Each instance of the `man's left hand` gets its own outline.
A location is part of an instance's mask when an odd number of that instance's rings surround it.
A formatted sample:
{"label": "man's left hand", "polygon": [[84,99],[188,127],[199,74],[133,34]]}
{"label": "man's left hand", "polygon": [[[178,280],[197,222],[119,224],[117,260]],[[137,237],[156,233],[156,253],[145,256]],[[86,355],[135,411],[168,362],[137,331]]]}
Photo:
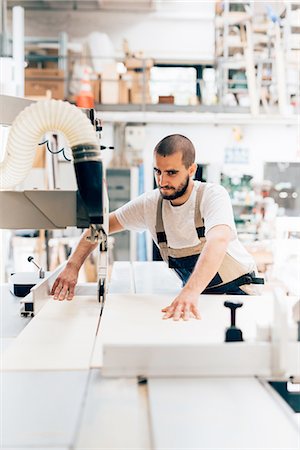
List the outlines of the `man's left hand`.
{"label": "man's left hand", "polygon": [[198,303],[199,293],[189,291],[189,292],[182,291],[174,300],[170,305],[162,309],[165,314],[162,319],[167,319],[171,318],[175,321],[182,319],[186,321],[192,318],[201,319],[201,317],[197,305]]}

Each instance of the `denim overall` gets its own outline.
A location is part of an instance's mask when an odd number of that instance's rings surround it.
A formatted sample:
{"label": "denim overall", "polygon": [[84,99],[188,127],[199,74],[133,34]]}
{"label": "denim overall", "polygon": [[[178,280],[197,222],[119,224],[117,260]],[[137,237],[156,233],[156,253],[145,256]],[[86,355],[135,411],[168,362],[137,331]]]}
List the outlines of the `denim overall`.
{"label": "denim overall", "polygon": [[[156,219],[156,231],[158,244],[162,258],[176,273],[180,278],[184,286],[187,282],[197,262],[206,241],[204,221],[200,212],[200,206],[203,194],[206,184],[201,182],[196,193],[195,212],[194,221],[199,241],[197,245],[191,247],[180,249],[174,249],[168,246],[162,216],[162,211],[163,199],[161,196],[158,201]],[[219,294],[242,295],[247,295],[251,293],[247,288],[252,284],[264,284],[264,279],[255,277],[255,272],[249,273],[247,269],[230,255],[227,252],[219,269],[202,294]]]}

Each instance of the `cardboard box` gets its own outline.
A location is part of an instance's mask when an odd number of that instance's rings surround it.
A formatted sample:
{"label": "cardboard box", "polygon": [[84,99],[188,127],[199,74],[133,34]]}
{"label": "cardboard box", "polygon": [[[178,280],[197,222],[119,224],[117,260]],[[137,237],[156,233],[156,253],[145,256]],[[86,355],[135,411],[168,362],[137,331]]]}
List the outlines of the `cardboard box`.
{"label": "cardboard box", "polygon": [[144,72],[134,71],[131,70],[126,72],[126,79],[128,80],[128,84],[130,91],[130,103],[136,104],[140,104],[144,102],[148,104],[151,103],[150,88],[150,73],[149,69]]}
{"label": "cardboard box", "polygon": [[129,99],[131,104],[140,104],[144,103],[146,104],[150,104],[152,103],[150,94],[146,92],[144,97],[142,92],[136,92],[131,90],[130,93]]}
{"label": "cardboard box", "polygon": [[46,50],[46,56],[50,58],[43,61],[43,67],[45,68],[58,69],[58,60],[59,62],[58,55],[58,49],[51,48],[47,49]]}
{"label": "cardboard box", "polygon": [[117,70],[117,63],[113,63],[105,66],[105,67],[101,74],[101,104],[119,104],[119,74]]}
{"label": "cardboard box", "polygon": [[93,95],[96,104],[97,103],[101,103],[101,82],[100,75],[97,79],[91,80],[91,84]]}
{"label": "cardboard box", "polygon": [[168,96],[159,96],[159,102],[157,103],[162,104],[174,104],[175,100],[174,96],[170,95]]}
{"label": "cardboard box", "polygon": [[46,92],[50,90],[52,94],[52,98],[57,99],[65,99],[65,93],[64,91],[65,87],[64,72],[60,70],[56,69],[41,69],[31,68],[25,70],[25,96],[42,96],[46,95]]}
{"label": "cardboard box", "polygon": [[64,80],[64,71],[60,70],[56,68],[47,68],[43,69],[35,68],[29,68],[25,69],[25,78],[27,78],[31,80],[34,79],[41,79],[46,80],[53,79]]}
{"label": "cardboard box", "polygon": [[132,58],[127,58],[124,63],[127,69],[147,69],[149,70],[152,66],[153,68],[154,63],[152,59]]}
{"label": "cardboard box", "polygon": [[128,104],[129,102],[129,93],[130,93],[127,81],[121,78],[119,81],[119,104]]}
{"label": "cardboard box", "polygon": [[129,70],[126,74],[126,78],[128,81],[129,90],[130,90],[129,102],[135,104],[147,103],[151,103],[150,90],[150,83],[149,85],[150,77],[150,71],[148,70],[141,72],[142,71]]}

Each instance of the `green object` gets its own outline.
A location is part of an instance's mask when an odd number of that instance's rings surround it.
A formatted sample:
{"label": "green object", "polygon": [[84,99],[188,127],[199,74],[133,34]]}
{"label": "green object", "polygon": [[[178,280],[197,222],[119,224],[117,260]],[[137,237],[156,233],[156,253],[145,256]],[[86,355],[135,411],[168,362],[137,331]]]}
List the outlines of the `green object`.
{"label": "green object", "polygon": [[234,89],[244,89],[246,90],[248,88],[247,83],[247,79],[245,73],[246,72],[239,71],[237,72],[235,72],[232,76],[232,80],[237,80],[244,81],[241,83],[232,83],[231,87]]}

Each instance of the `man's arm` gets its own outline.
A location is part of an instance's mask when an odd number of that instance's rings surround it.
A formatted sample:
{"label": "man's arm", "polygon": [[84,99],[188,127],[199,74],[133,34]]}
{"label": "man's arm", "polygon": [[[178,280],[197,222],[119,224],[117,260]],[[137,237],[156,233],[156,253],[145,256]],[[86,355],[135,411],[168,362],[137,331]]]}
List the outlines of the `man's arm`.
{"label": "man's arm", "polygon": [[198,319],[200,319],[200,315],[197,306],[199,296],[213,278],[221,265],[227,249],[228,244],[231,238],[231,230],[229,226],[225,225],[217,225],[207,232],[206,242],[195,266],[194,270],[186,284],[179,294],[170,305],[162,310],[165,314],[163,319],[173,318],[173,320],[178,320],[182,317],[184,320],[188,320],[193,315]]}
{"label": "man's arm", "polygon": [[[78,275],[80,268],[90,253],[96,248],[98,244],[92,243],[86,239],[90,235],[90,231],[88,228],[82,235],[76,248],[70,257],[64,270],[59,275],[55,281],[52,288],[51,295],[54,295],[54,300],[72,300],[74,293],[75,287],[77,283]],[[110,213],[109,218],[109,234],[115,233],[124,229],[117,219],[115,213]]]}

